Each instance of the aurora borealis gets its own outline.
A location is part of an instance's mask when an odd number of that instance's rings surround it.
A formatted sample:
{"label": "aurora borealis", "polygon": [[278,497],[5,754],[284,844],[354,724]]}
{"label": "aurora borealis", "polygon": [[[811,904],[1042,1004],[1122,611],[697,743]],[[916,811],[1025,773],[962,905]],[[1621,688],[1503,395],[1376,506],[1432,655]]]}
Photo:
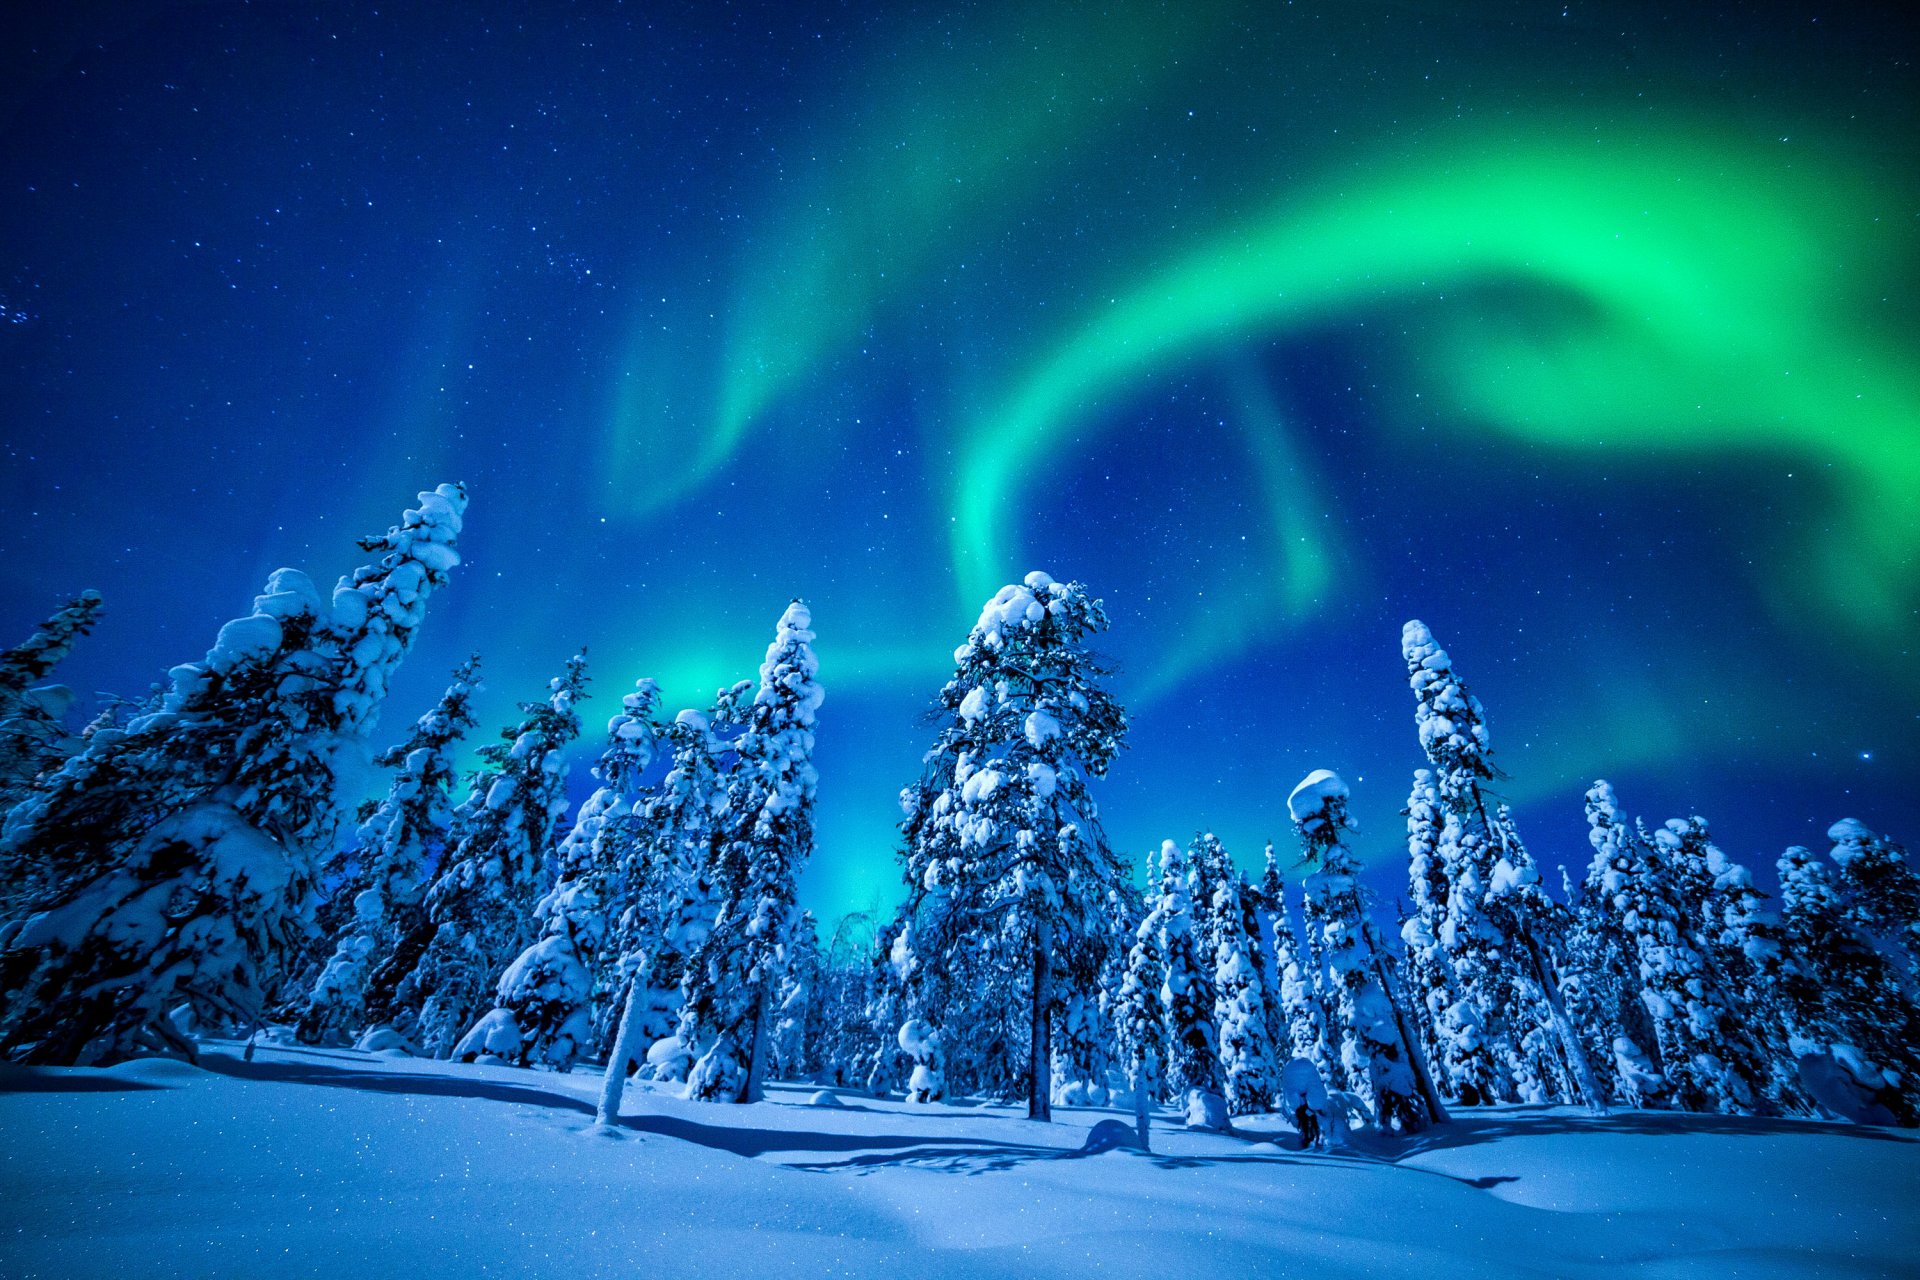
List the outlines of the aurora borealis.
{"label": "aurora borealis", "polygon": [[1101,793],[1110,837],[1135,852],[1208,825],[1251,867],[1302,773],[1330,766],[1352,780],[1368,858],[1390,865],[1417,745],[1397,645],[1403,619],[1425,618],[1486,703],[1523,829],[1544,864],[1586,861],[1580,794],[1599,775],[1650,820],[1698,811],[1732,852],[1761,864],[1845,814],[1920,839],[1920,361],[1915,308],[1920,122],[1911,36],[1896,15],[1752,5],[1695,16],[1648,6],[1525,4],[572,5],[435,7],[145,3],[27,6],[5,18],[0,160],[1,641],[10,643],[73,591],[97,586],[111,617],[60,674],[78,689],[134,693],[203,647],[280,563],[331,576],[420,489],[447,478],[471,485],[466,565],[436,607],[383,722],[397,733],[469,649],[485,655],[490,722],[588,644],[602,712],[643,674],[683,706],[752,671],[789,596],[810,600],[822,652],[821,847],[806,890],[823,915],[892,900],[892,801],[931,735],[920,717],[985,596],[1032,567],[1087,581],[1113,612],[1117,691],[1136,716],[1133,743]]}

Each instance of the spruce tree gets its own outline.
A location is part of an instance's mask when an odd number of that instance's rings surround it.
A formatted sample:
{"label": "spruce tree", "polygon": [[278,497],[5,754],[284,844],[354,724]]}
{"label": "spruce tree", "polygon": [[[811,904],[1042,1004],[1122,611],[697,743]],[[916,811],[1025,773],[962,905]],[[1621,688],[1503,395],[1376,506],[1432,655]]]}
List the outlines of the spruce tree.
{"label": "spruce tree", "polygon": [[1282,929],[1287,933],[1286,945],[1290,955],[1294,945],[1286,916],[1285,883],[1272,841],[1266,841],[1263,854],[1263,870],[1259,886],[1249,891],[1249,901],[1257,904],[1258,936],[1262,943],[1264,1000],[1267,1038],[1277,1069],[1290,1057],[1289,1013],[1282,995],[1282,977],[1284,970],[1279,954]]}
{"label": "spruce tree", "polygon": [[[903,871],[910,891],[905,916],[913,925],[912,953],[920,962],[916,1014],[934,992],[960,992],[968,1002],[962,1022],[973,1058],[1018,1065],[1032,1119],[1050,1118],[1053,1025],[1070,993],[1056,987],[1055,974],[1088,975],[1105,971],[1104,949],[1114,944],[1109,903],[1125,872],[1106,844],[1088,784],[1105,774],[1125,735],[1126,714],[1103,686],[1104,668],[1087,646],[1108,625],[1104,609],[1080,583],[1059,583],[1038,571],[996,593],[955,655],[955,672],[938,698],[941,733],[926,757],[921,783],[903,795]],[[1001,960],[980,966],[987,937],[996,938]],[[1024,1022],[1025,1052],[999,1032]],[[941,1019],[953,1061],[956,1009]],[[975,966],[986,968],[975,982],[966,978]]]}
{"label": "spruce tree", "polygon": [[1878,835],[1856,819],[1847,818],[1833,824],[1826,835],[1834,842],[1829,855],[1839,870],[1839,883],[1847,899],[1844,913],[1849,924],[1858,933],[1873,940],[1901,974],[1908,992],[1920,989],[1920,877],[1908,862],[1905,850],[1899,844]]}
{"label": "spruce tree", "polygon": [[818,1070],[823,1027],[823,967],[816,919],[811,911],[804,911],[796,918],[784,951],[784,964],[775,991],[776,1022],[769,1046],[772,1076],[789,1080],[801,1080]]}
{"label": "spruce tree", "polygon": [[1150,1147],[1150,1113],[1162,1086],[1163,1069],[1168,1053],[1166,1010],[1161,998],[1167,977],[1166,959],[1160,943],[1160,922],[1150,910],[1135,929],[1114,1011],[1115,1032],[1121,1058],[1126,1066],[1129,1086],[1133,1094],[1137,1134],[1142,1151]]}
{"label": "spruce tree", "polygon": [[728,780],[731,752],[724,740],[738,712],[738,698],[723,693],[708,715],[686,708],[661,730],[661,743],[671,755],[667,773],[649,797],[638,823],[639,840],[629,846],[619,872],[621,909],[616,918],[609,970],[614,1019],[598,1111],[599,1124],[615,1122],[629,1072],[654,1038],[676,1050],[672,1057],[684,1061],[677,1034],[684,964],[706,938],[716,909],[711,875],[727,835]]}
{"label": "spruce tree", "polygon": [[1214,963],[1215,1021],[1229,1114],[1243,1115],[1269,1111],[1278,1083],[1280,1064],[1276,1061],[1270,1026],[1256,901],[1237,872],[1228,872],[1215,890],[1210,916],[1215,940]]}
{"label": "spruce tree", "polygon": [[458,769],[454,752],[475,724],[472,700],[479,689],[477,655],[461,665],[435,707],[417,721],[407,737],[375,758],[376,765],[395,772],[387,794],[360,824],[354,844],[334,863],[334,896],[348,899],[353,911],[335,935],[332,953],[293,1014],[301,1040],[322,1043],[386,1019],[397,974],[390,963],[403,939],[416,935],[424,918],[422,902],[428,865],[444,851]]}
{"label": "spruce tree", "polygon": [[[63,719],[72,702],[72,691],[62,686],[35,687],[67,655],[76,640],[90,632],[102,616],[103,604],[99,593],[87,590],[37,626],[34,634],[17,647],[0,652],[0,816],[27,793],[36,778],[56,768],[75,747]],[[9,862],[0,863],[0,901],[26,890],[26,869]]]}
{"label": "spruce tree", "polygon": [[446,1057],[488,1002],[492,977],[527,944],[533,906],[539,897],[546,859],[565,800],[566,777],[561,755],[581,731],[576,704],[585,696],[586,664],[584,651],[568,661],[564,674],[550,681],[547,700],[521,704],[523,719],[481,750],[482,765],[455,817],[456,837],[425,896],[427,927],[432,931],[416,965],[396,989],[395,1006],[414,1027],[420,1048],[433,1057]]}
{"label": "spruce tree", "polygon": [[1210,831],[1201,831],[1189,842],[1186,849],[1189,897],[1192,902],[1195,930],[1203,955],[1210,960],[1217,952],[1224,925],[1214,916],[1213,903],[1220,888],[1237,873],[1231,858],[1218,837]]}
{"label": "spruce tree", "polygon": [[1565,980],[1569,1014],[1585,1034],[1595,1062],[1611,1064],[1611,1095],[1631,1106],[1666,1105],[1669,1086],[1647,1051],[1656,1043],[1648,1008],[1639,998],[1641,984],[1637,946],[1623,918],[1619,888],[1633,872],[1636,836],[1623,820],[1611,784],[1597,779],[1585,795],[1589,842],[1593,852],[1573,914],[1573,926],[1569,933]]}
{"label": "spruce tree", "polygon": [[1161,890],[1148,920],[1157,930],[1166,973],[1161,998],[1166,1017],[1168,1053],[1166,1086],[1183,1104],[1190,1123],[1204,1123],[1206,1115],[1224,1105],[1224,1084],[1214,1012],[1215,996],[1212,968],[1194,924],[1187,860],[1178,845],[1169,840],[1161,848]]}
{"label": "spruce tree", "polygon": [[[1279,1005],[1285,1020],[1286,1036],[1283,1042],[1291,1057],[1308,1060],[1326,1079],[1333,1079],[1337,1061],[1327,1040],[1327,1030],[1320,1006],[1314,996],[1313,985],[1300,957],[1298,939],[1283,904],[1273,918],[1272,935],[1279,986]],[[1275,878],[1274,893],[1283,895],[1283,888]]]}
{"label": "spruce tree", "polygon": [[1781,1109],[1791,1100],[1775,1096],[1771,1086],[1774,1078],[1766,1029],[1741,1014],[1738,998],[1741,958],[1724,947],[1714,919],[1717,876],[1728,866],[1726,856],[1712,841],[1708,823],[1703,817],[1669,820],[1653,833],[1652,843],[1667,874],[1679,935],[1698,958],[1699,985],[1689,984],[1688,991],[1701,990],[1710,1006],[1723,1011],[1719,1034],[1713,1037],[1716,1055],[1735,1078],[1733,1088],[1758,1110]]}
{"label": "spruce tree", "polygon": [[1729,1012],[1721,1003],[1704,958],[1688,938],[1684,895],[1679,878],[1656,842],[1638,839],[1621,843],[1605,882],[1638,961],[1640,998],[1651,1018],[1668,1095],[1673,1104],[1687,1110],[1743,1112],[1752,1110],[1753,1099],[1722,1056]]}
{"label": "spruce tree", "polygon": [[1401,929],[1419,998],[1434,1038],[1433,1062],[1440,1086],[1448,1096],[1470,1105],[1492,1101],[1501,1075],[1484,1030],[1479,1003],[1458,991],[1454,967],[1457,940],[1450,904],[1451,881],[1443,850],[1456,850],[1456,846],[1442,844],[1447,834],[1439,792],[1431,770],[1417,770],[1406,810],[1409,857],[1409,884],[1414,910]]}
{"label": "spruce tree", "polygon": [[[1479,1016],[1480,1032],[1521,1087],[1546,1064],[1564,1062],[1583,1101],[1594,1111],[1604,1111],[1605,1101],[1578,1033],[1567,1015],[1548,951],[1560,925],[1554,905],[1541,888],[1538,873],[1503,806],[1486,792],[1486,785],[1501,776],[1492,762],[1490,740],[1482,708],[1455,673],[1449,657],[1417,619],[1404,625],[1401,645],[1416,700],[1416,720],[1423,750],[1436,771],[1436,789],[1445,816],[1439,850],[1449,883],[1443,940],[1464,998]],[[1548,1029],[1558,1052],[1548,1053],[1539,1038],[1527,1042],[1529,1030]],[[1495,1081],[1477,1081],[1476,1093],[1497,1087]]]}
{"label": "spruce tree", "polygon": [[1766,896],[1755,887],[1751,873],[1716,849],[1712,851],[1713,890],[1709,900],[1708,925],[1729,981],[1728,991],[1748,1028],[1763,1050],[1766,1073],[1761,1089],[1775,1111],[1791,1114],[1808,1114],[1814,1107],[1799,1077],[1795,1022],[1783,986],[1789,967],[1798,964],[1783,952],[1780,916],[1766,906]]}
{"label": "spruce tree", "polygon": [[487,1054],[515,1065],[565,1071],[591,1046],[591,1004],[598,988],[601,949],[609,934],[608,910],[625,849],[636,836],[637,814],[645,802],[644,777],[653,760],[659,734],[657,719],[658,687],[654,681],[641,678],[607,726],[607,743],[592,773],[600,785],[582,805],[572,829],[556,850],[555,882],[532,910],[539,937],[508,965],[496,984],[496,1003],[453,1048],[457,1059]]}
{"label": "spruce tree", "polygon": [[1780,997],[1793,1029],[1793,1042],[1803,1080],[1824,1061],[1838,1065],[1858,1102],[1836,1098],[1833,1090],[1809,1081],[1810,1092],[1849,1118],[1913,1126],[1920,1124],[1920,1011],[1874,939],[1858,934],[1848,919],[1846,902],[1827,867],[1799,846],[1788,849],[1777,864],[1783,904],[1780,922]]}
{"label": "spruce tree", "polygon": [[782,948],[796,912],[797,876],[812,851],[816,776],[812,762],[814,717],[822,698],[809,609],[796,599],[784,612],[761,668],[759,688],[735,745],[738,755],[729,802],[730,830],[713,877],[721,899],[713,928],[688,965],[680,1040],[695,1058],[687,1080],[687,1096],[712,1101],[758,1101],[766,1067],[767,1041],[774,1024],[773,988],[780,971]]}
{"label": "spruce tree", "polygon": [[1344,838],[1353,825],[1347,813],[1348,790],[1344,781],[1330,771],[1318,770],[1305,777],[1290,795],[1287,803],[1308,862],[1317,869],[1306,880],[1308,927],[1320,930],[1329,979],[1336,994],[1340,1034],[1340,1056],[1346,1079],[1371,1107],[1379,1127],[1405,1133],[1425,1128],[1432,1120],[1415,1078],[1413,1050],[1392,1007],[1383,976],[1370,955],[1365,936],[1366,906],[1357,878],[1359,867]]}
{"label": "spruce tree", "polygon": [[385,534],[360,544],[381,557],[340,582],[328,604],[305,575],[286,569],[273,574],[250,615],[226,624],[203,661],[175,668],[160,706],[121,728],[102,729],[8,815],[1,841],[9,857],[45,870],[25,923],[8,931],[0,964],[0,1051],[20,1060],[51,1063],[111,1060],[148,1045],[193,1052],[168,1015],[177,1005],[251,1027],[311,924],[317,861],[331,850],[342,813],[338,770],[343,759],[364,752],[390,675],[407,650],[432,592],[448,580],[467,497],[463,488],[443,484]]}

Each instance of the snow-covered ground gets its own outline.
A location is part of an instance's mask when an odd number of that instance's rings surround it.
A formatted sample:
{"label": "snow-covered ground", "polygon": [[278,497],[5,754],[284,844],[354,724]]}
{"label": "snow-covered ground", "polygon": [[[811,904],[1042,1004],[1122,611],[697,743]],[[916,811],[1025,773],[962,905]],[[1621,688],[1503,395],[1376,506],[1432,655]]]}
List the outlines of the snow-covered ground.
{"label": "snow-covered ground", "polygon": [[778,1087],[758,1106],[702,1105],[633,1085],[619,1133],[592,1131],[595,1077],[397,1060],[340,1050],[263,1049],[252,1064],[216,1045],[200,1068],[158,1059],[102,1070],[0,1069],[0,1275],[11,1277],[278,1277],[679,1276],[739,1280],[754,1276],[1247,1276],[1913,1276],[1920,1273],[1920,1142],[1903,1133],[1806,1123],[1629,1112],[1599,1121],[1564,1109],[1506,1108],[1471,1114],[1410,1144],[1368,1146],[1343,1156],[1299,1153],[1275,1120],[1241,1137],[1158,1130],[1155,1152],[1080,1153],[1091,1126],[1115,1112],[1061,1108],[1049,1126],[999,1106],[913,1106],[846,1095],[840,1108],[812,1105],[813,1089]]}

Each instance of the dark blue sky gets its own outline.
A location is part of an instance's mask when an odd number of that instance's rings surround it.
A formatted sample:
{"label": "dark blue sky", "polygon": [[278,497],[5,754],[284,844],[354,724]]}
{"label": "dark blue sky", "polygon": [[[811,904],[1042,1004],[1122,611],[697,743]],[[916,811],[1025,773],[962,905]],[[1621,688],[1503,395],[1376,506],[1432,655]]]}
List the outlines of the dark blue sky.
{"label": "dark blue sky", "polygon": [[753,670],[789,596],[812,602],[829,696],[820,721],[822,844],[806,890],[823,914],[891,900],[893,799],[931,735],[920,717],[986,595],[1034,566],[1089,582],[1114,614],[1108,650],[1137,729],[1102,796],[1111,838],[1133,852],[1209,825],[1251,867],[1306,770],[1333,766],[1352,781],[1368,860],[1393,864],[1416,738],[1396,642],[1404,618],[1424,617],[1487,705],[1524,831],[1544,863],[1586,860],[1580,793],[1606,774],[1635,813],[1704,813],[1732,853],[1764,863],[1849,813],[1900,837],[1919,833],[1920,373],[1915,364],[1916,92],[1911,39],[1892,14],[1581,5],[643,5],[121,4],[19,5],[0,18],[0,634],[12,639],[78,589],[100,588],[111,615],[61,673],[77,689],[135,693],[202,649],[281,563],[329,579],[424,486],[459,478],[472,487],[465,566],[441,598],[383,721],[397,735],[470,648],[484,653],[492,722],[588,643],[601,715],[642,674],[684,705]]}

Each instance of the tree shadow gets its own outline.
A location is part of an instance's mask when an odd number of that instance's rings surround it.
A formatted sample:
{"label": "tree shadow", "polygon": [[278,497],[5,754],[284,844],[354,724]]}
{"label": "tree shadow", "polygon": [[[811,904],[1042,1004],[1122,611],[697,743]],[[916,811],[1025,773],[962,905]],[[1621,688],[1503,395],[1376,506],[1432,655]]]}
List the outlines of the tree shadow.
{"label": "tree shadow", "polygon": [[1515,1107],[1484,1111],[1456,1108],[1451,1121],[1403,1138],[1370,1134],[1369,1148],[1382,1159],[1393,1162],[1426,1152],[1466,1148],[1507,1139],[1591,1133],[1667,1136],[1683,1134],[1747,1137],[1790,1135],[1819,1135],[1908,1144],[1920,1142],[1920,1135],[1897,1130],[1830,1121],[1784,1117],[1762,1117],[1664,1111],[1618,1110],[1602,1118],[1563,1108],[1543,1107]]}
{"label": "tree shadow", "polygon": [[[456,1076],[372,1071],[327,1063],[254,1061],[210,1057],[202,1061],[209,1071],[238,1079],[300,1084],[372,1093],[481,1099],[540,1107],[593,1118],[596,1109],[583,1099],[534,1085]],[[913,1148],[939,1142],[967,1148],[993,1149],[1006,1145],[993,1140],[931,1135],[832,1133],[747,1126],[714,1125],[666,1114],[627,1114],[617,1122],[622,1129],[671,1138],[747,1158],[780,1152],[831,1153]],[[1044,1148],[1050,1154],[1058,1154],[1058,1148]]]}
{"label": "tree shadow", "polygon": [[168,1086],[147,1081],[96,1074],[69,1073],[63,1069],[53,1069],[0,1062],[0,1094],[49,1093],[96,1093],[164,1090]]}

